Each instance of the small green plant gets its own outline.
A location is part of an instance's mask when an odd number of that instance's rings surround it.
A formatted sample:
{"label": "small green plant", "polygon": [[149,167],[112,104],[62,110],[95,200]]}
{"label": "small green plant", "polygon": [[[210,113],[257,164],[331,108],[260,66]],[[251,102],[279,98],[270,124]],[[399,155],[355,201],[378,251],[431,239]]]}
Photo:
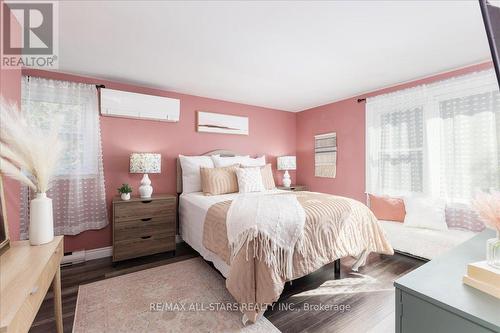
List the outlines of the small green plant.
{"label": "small green plant", "polygon": [[117,189],[120,194],[127,193],[132,193],[132,187],[128,184],[122,184],[122,186],[121,187]]}

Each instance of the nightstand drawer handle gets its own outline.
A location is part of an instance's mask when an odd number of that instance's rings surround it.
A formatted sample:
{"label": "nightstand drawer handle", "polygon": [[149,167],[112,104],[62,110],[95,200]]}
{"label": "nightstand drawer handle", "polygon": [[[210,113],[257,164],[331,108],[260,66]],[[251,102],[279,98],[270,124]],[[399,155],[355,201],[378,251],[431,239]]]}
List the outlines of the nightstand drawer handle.
{"label": "nightstand drawer handle", "polygon": [[153,218],[142,218],[144,219],[140,219],[143,221],[149,221]]}
{"label": "nightstand drawer handle", "polygon": [[143,204],[147,204],[152,202],[152,200],[145,200],[141,201]]}
{"label": "nightstand drawer handle", "polygon": [[140,238],[144,239],[148,239],[152,237],[153,236],[143,236]]}

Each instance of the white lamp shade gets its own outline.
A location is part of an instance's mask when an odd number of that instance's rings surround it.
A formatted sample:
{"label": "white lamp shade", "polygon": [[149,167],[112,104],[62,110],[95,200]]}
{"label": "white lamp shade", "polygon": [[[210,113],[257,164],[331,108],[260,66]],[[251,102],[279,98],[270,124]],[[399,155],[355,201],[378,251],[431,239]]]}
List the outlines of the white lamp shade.
{"label": "white lamp shade", "polygon": [[296,170],[296,156],[282,156],[277,158],[277,166],[278,170]]}
{"label": "white lamp shade", "polygon": [[161,154],[153,153],[132,153],[130,156],[130,173],[161,173]]}

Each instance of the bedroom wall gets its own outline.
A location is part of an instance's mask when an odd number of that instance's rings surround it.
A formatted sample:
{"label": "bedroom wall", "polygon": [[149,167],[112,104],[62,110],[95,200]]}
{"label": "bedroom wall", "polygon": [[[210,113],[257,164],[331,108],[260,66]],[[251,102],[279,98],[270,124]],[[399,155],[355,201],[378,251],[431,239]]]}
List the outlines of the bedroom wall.
{"label": "bedroom wall", "polygon": [[[108,207],[119,185],[126,181],[137,189],[141,176],[128,174],[128,155],[135,151],[153,151],[162,153],[162,175],[150,175],[156,192],[175,193],[175,157],[179,154],[200,154],[214,149],[225,148],[255,155],[265,153],[276,168],[276,156],[296,153],[298,166],[297,175],[291,174],[296,183],[308,185],[310,190],[347,196],[364,202],[365,166],[364,146],[365,136],[365,113],[364,103],[357,103],[357,99],[389,92],[478,70],[489,68],[493,65],[488,62],[418,80],[303,111],[297,114],[154,89],[133,85],[61,73],[33,70],[23,70],[24,74],[56,79],[107,85],[111,88],[176,98],[181,99],[181,118],[179,123],[169,123],[105,117],[101,117],[101,131],[103,146],[103,158]],[[250,116],[250,136],[223,135],[197,133],[195,127],[195,110],[203,110]],[[331,179],[314,177],[313,136],[318,133],[337,131],[338,145],[337,178]],[[103,247],[111,245],[111,230],[109,226],[100,230],[88,231],[76,236],[66,236],[65,251]],[[10,234],[12,239],[19,239],[19,187],[16,182],[5,180]],[[21,71],[1,69],[1,94],[16,102],[20,101]],[[281,183],[282,175],[280,171],[274,176],[277,183]]]}
{"label": "bedroom wall", "polygon": [[[9,229],[9,235],[12,240],[19,240],[19,203],[20,187],[18,182],[6,177],[2,177],[4,187],[7,218]],[[7,69],[2,68],[0,76],[0,86],[1,96],[9,103],[15,103],[19,106],[21,87],[20,83],[21,77],[21,70]]]}
{"label": "bedroom wall", "polygon": [[[224,148],[251,155],[266,154],[270,163],[276,168],[276,156],[295,153],[295,145],[296,115],[293,113],[218,100],[176,93],[116,82],[60,73],[25,69],[22,74],[48,78],[95,84],[103,84],[109,88],[181,99],[180,122],[173,123],[106,117],[101,117],[101,132],[106,195],[109,209],[108,213],[111,218],[111,200],[117,193],[116,189],[123,183],[130,183],[136,193],[142,175],[129,174],[129,153],[134,152],[158,152],[162,154],[162,173],[150,175],[156,193],[176,193],[175,159],[178,154],[192,155],[201,154],[212,150]],[[195,119],[196,110],[201,110],[248,116],[250,132],[248,136],[213,134],[196,132]],[[111,245],[111,228],[109,226],[100,230],[88,231],[76,236],[65,236],[65,251],[99,248]],[[275,175],[276,182],[281,184],[281,173]],[[20,79],[18,74],[16,80]]]}
{"label": "bedroom wall", "polygon": [[[19,184],[15,181],[5,177],[2,177],[4,188],[9,234],[11,240],[19,240],[19,218],[18,214],[19,210],[19,202],[20,188]],[[0,95],[9,103],[20,104],[21,88],[21,69],[7,69],[4,67],[0,66]],[[11,18],[12,22],[17,22],[13,24],[12,38],[14,43],[16,37],[20,39],[21,37],[21,28],[12,14]],[[3,1],[0,1],[0,7],[3,11]],[[0,15],[4,15],[2,11]]]}
{"label": "bedroom wall", "polygon": [[[474,65],[387,88],[381,89],[377,91],[299,112],[297,116],[297,183],[308,185],[309,190],[335,194],[350,197],[363,202],[366,202],[365,189],[365,102],[358,103],[356,99],[374,96],[444,79],[454,76],[491,68],[492,62],[487,62],[478,65]],[[337,132],[337,173],[335,179],[314,177],[314,135],[333,131]]]}

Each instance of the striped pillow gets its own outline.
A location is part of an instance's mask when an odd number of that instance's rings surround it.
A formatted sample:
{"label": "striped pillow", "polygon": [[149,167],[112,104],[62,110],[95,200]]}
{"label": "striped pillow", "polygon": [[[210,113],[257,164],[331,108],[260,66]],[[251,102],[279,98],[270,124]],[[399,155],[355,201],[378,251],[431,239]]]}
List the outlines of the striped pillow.
{"label": "striped pillow", "polygon": [[265,166],[261,167],[261,172],[264,186],[266,190],[271,190],[276,188],[275,181],[274,183],[274,178],[271,164],[266,164]]}
{"label": "striped pillow", "polygon": [[217,195],[238,192],[238,183],[236,175],[236,170],[240,166],[236,165],[231,166],[215,168],[200,168],[201,181],[202,189],[205,195]]}
{"label": "striped pillow", "polygon": [[[264,185],[265,190],[271,190],[276,188],[275,181],[274,183],[274,178],[271,164],[267,164],[261,167],[262,180]],[[241,166],[244,168],[254,167],[252,166],[244,165],[246,166]]]}

